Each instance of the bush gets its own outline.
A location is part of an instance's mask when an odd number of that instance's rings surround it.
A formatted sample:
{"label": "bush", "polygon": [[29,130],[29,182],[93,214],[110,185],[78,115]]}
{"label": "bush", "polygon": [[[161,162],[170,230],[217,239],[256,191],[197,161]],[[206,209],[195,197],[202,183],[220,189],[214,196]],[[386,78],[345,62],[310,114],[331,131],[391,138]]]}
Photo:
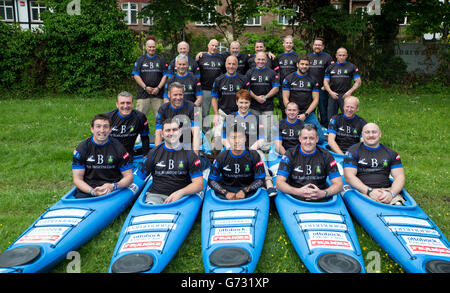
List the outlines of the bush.
{"label": "bush", "polygon": [[83,0],[81,4],[81,15],[67,15],[66,6],[71,1],[49,1],[49,7],[53,7],[54,13],[47,11],[42,14],[43,20],[43,41],[45,45],[44,55],[48,63],[49,73],[46,86],[58,92],[87,92],[114,87],[117,83],[121,83],[125,77],[130,75],[134,59],[132,47],[136,45],[132,33],[123,22],[123,14],[118,8],[116,0]]}

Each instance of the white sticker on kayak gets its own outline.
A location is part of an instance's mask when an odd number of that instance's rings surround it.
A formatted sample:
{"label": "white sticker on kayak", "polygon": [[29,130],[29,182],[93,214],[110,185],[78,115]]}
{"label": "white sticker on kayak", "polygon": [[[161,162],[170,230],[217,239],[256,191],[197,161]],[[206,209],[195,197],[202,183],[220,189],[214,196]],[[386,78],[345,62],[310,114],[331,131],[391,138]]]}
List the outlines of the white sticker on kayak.
{"label": "white sticker on kayak", "polygon": [[226,219],[224,220],[215,220],[213,223],[213,225],[219,226],[230,225],[237,225],[248,224],[252,224],[253,220],[251,219]]}
{"label": "white sticker on kayak", "polygon": [[130,251],[150,250],[151,249],[162,250],[165,244],[166,232],[154,232],[152,233],[145,233],[135,234],[131,235],[128,239],[122,246],[119,252]]}
{"label": "white sticker on kayak", "polygon": [[56,226],[60,225],[67,226],[75,226],[79,224],[83,219],[81,218],[68,218],[62,217],[60,218],[56,218],[42,219],[38,221],[35,225],[36,227],[43,226]]}
{"label": "white sticker on kayak", "polygon": [[88,212],[88,210],[82,209],[71,208],[67,208],[65,209],[60,209],[49,211],[43,216],[43,218],[58,217],[84,217]]}
{"label": "white sticker on kayak", "polygon": [[132,184],[128,186],[128,190],[129,188],[135,196],[138,191],[139,191],[139,187],[134,183],[132,183]]}
{"label": "white sticker on kayak", "polygon": [[432,227],[430,223],[427,220],[410,217],[398,216],[385,216],[384,219],[388,224],[403,224],[416,225],[428,227]]}
{"label": "white sticker on kayak", "polygon": [[71,228],[68,227],[39,227],[33,229],[19,239],[16,243],[45,243],[56,244],[67,230]]}
{"label": "white sticker on kayak", "polygon": [[405,235],[400,236],[403,238],[412,254],[438,255],[443,256],[450,256],[450,250],[439,238],[427,237],[415,236]]}
{"label": "white sticker on kayak", "polygon": [[344,232],[320,231],[309,231],[308,234],[308,244],[311,250],[317,248],[343,249],[349,250],[353,250],[353,246],[348,240]]}
{"label": "white sticker on kayak", "polygon": [[176,224],[174,223],[145,223],[147,224],[130,225],[126,230],[127,233],[132,233],[140,231],[151,230],[175,230],[176,228]]}
{"label": "white sticker on kayak", "polygon": [[342,223],[338,223],[318,222],[306,222],[304,223],[299,223],[300,228],[303,230],[337,230],[346,231],[348,226]]}
{"label": "white sticker on kayak", "polygon": [[248,243],[252,243],[252,236],[250,231],[250,227],[229,227],[225,228],[216,228],[211,238],[210,244],[225,243],[241,243],[243,242]]}
{"label": "white sticker on kayak", "polygon": [[255,215],[255,210],[231,210],[227,211],[223,211],[215,212],[213,214],[213,219],[224,218],[237,218],[254,217]]}
{"label": "white sticker on kayak", "polygon": [[427,234],[432,235],[439,236],[439,232],[433,229],[417,227],[401,226],[389,226],[389,229],[393,232],[409,234],[413,233],[416,234]]}
{"label": "white sticker on kayak", "polygon": [[298,215],[301,221],[330,221],[343,222],[343,219],[341,215],[328,213],[303,213],[305,214],[300,214]]}
{"label": "white sticker on kayak", "polygon": [[176,215],[174,214],[149,214],[147,215],[140,216],[133,218],[132,224],[138,223],[144,222],[159,221],[172,221],[175,219]]}

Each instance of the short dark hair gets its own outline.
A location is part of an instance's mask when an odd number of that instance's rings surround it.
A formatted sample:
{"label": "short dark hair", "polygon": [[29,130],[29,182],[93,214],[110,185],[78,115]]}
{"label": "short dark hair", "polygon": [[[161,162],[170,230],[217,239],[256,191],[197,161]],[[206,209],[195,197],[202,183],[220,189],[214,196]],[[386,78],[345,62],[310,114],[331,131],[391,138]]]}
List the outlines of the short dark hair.
{"label": "short dark hair", "polygon": [[325,40],[321,37],[315,37],[313,41],[313,43],[317,40],[322,42],[323,45],[325,45]]}
{"label": "short dark hair", "polygon": [[311,131],[311,130],[315,131],[317,137],[318,133],[318,130],[316,125],[308,123],[306,123],[301,130],[301,131],[306,130]]}
{"label": "short dark hair", "polygon": [[163,119],[162,125],[164,129],[164,125],[169,124],[176,123],[180,129],[181,127],[182,129],[183,124],[182,122],[178,122],[176,119],[172,118],[168,118],[164,120]]}
{"label": "short dark hair", "polygon": [[297,63],[298,63],[302,60],[308,60],[306,61],[310,62],[309,57],[307,55],[303,54],[299,55],[297,59]]}
{"label": "short dark hair", "polygon": [[109,116],[105,114],[97,114],[92,118],[91,123],[91,127],[93,127],[96,120],[103,120],[108,121],[108,122],[111,127],[112,123],[111,120]]}

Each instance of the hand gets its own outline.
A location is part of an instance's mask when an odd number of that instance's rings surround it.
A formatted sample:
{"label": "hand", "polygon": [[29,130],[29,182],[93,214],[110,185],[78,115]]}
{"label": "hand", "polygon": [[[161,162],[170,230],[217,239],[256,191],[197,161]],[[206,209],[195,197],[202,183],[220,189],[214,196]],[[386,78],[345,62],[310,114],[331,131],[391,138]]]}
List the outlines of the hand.
{"label": "hand", "polygon": [[169,197],[163,202],[165,203],[169,203],[177,201],[183,197],[185,195],[180,191],[182,190],[178,190],[169,195]]}
{"label": "hand", "polygon": [[216,126],[217,126],[217,125],[220,121],[220,116],[219,114],[215,114],[213,120],[213,125]]}
{"label": "hand", "polygon": [[241,190],[235,194],[235,199],[243,199],[245,198],[245,194],[243,190]]}
{"label": "hand", "polygon": [[254,99],[261,104],[265,103],[266,101],[265,96],[263,95],[258,95],[260,96],[255,96]]}
{"label": "hand", "polygon": [[227,192],[225,195],[225,197],[229,200],[235,200],[236,198],[236,194],[232,192]]}
{"label": "hand", "polygon": [[392,199],[392,196],[390,192],[386,190],[379,189],[375,189],[370,193],[369,197],[378,202],[383,203],[390,203]]}
{"label": "hand", "polygon": [[319,189],[316,185],[312,184],[307,185],[307,187],[309,190],[309,192],[305,199],[306,201],[313,200],[311,201],[317,200],[324,197],[325,195],[325,191]]}
{"label": "hand", "polygon": [[110,183],[106,183],[101,186],[99,186],[93,189],[93,194],[96,196],[100,196],[105,195],[113,191],[114,189],[114,185]]}
{"label": "hand", "polygon": [[154,88],[147,86],[145,90],[148,94],[152,94],[152,93],[154,89]]}
{"label": "hand", "polygon": [[300,121],[304,121],[306,118],[306,116],[303,112],[301,115],[300,113],[297,117],[297,119],[302,120]]}
{"label": "hand", "polygon": [[153,88],[153,89],[151,93],[153,95],[157,95],[159,93],[160,89],[157,87]]}
{"label": "hand", "polygon": [[344,99],[349,96],[351,96],[351,92],[349,91],[347,91],[343,96],[342,98]]}
{"label": "hand", "polygon": [[338,100],[339,96],[337,95],[339,94],[333,91],[332,90],[329,94],[332,99]]}

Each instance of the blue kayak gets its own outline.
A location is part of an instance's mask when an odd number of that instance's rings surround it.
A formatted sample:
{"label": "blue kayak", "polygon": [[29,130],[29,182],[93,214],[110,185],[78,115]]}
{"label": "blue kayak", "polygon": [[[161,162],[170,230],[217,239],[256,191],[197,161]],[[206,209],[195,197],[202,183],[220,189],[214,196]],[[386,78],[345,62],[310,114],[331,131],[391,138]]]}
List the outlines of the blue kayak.
{"label": "blue kayak", "polygon": [[150,179],[144,188],[140,196],[132,208],[124,223],[115,248],[109,269],[109,273],[157,273],[162,271],[175,255],[190,231],[194,223],[201,206],[203,198],[203,191],[196,194],[188,195],[177,201],[172,203],[156,205],[152,205],[145,203],[146,193],[152,185],[152,180]]}
{"label": "blue kayak", "polygon": [[351,218],[339,193],[325,202],[310,202],[299,200],[285,193],[279,191],[275,201],[277,209],[286,231],[297,253],[309,271],[313,273],[361,273],[365,272],[363,258]]}
{"label": "blue kayak", "polygon": [[401,193],[405,200],[404,206],[390,205],[379,203],[365,196],[347,185],[344,188],[343,198],[351,214],[371,236],[391,257],[395,261],[407,272],[412,273],[423,273],[427,272],[432,273],[450,273],[450,246],[448,241],[442,232],[421,208],[417,204],[408,192],[404,189]]}
{"label": "blue kayak", "polygon": [[269,212],[269,198],[265,189],[260,188],[253,196],[240,200],[225,200],[218,197],[212,189],[208,189],[206,193],[202,211],[201,232],[202,253],[205,272],[210,273],[250,273],[254,272],[262,250],[268,222]]}
{"label": "blue kayak", "polygon": [[76,250],[100,232],[126,209],[136,198],[146,183],[134,175],[134,182],[127,188],[122,188],[103,196],[79,199],[73,197],[76,191],[75,187],[66,194],[55,204],[42,214],[4,253],[0,254],[0,272],[13,273],[24,273],[47,272],[64,259],[69,252]]}

